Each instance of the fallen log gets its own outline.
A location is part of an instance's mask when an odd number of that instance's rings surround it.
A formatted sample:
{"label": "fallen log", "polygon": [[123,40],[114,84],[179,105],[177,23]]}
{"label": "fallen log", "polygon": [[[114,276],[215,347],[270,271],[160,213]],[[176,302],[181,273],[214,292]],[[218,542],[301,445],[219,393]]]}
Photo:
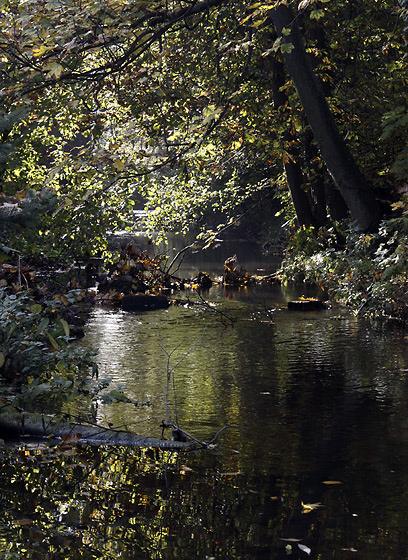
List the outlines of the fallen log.
{"label": "fallen log", "polygon": [[70,442],[91,445],[109,445],[133,447],[144,447],[179,450],[187,451],[198,447],[191,442],[168,440],[158,438],[141,436],[129,431],[110,429],[96,425],[73,422],[54,416],[37,413],[27,412],[9,404],[5,404],[0,409],[0,434],[5,438],[25,435],[45,437],[52,436]]}
{"label": "fallen log", "polygon": [[135,295],[126,295],[122,298],[121,302],[123,310],[128,311],[143,311],[155,309],[164,309],[169,307],[169,302],[166,296],[162,295],[152,295],[139,294]]}

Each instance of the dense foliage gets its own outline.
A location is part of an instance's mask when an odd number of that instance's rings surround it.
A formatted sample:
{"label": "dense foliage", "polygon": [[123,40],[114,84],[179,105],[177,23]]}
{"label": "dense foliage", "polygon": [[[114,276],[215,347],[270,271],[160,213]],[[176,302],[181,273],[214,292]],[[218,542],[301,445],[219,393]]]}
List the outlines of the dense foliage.
{"label": "dense foliage", "polygon": [[[204,245],[210,244],[221,230],[238,224],[243,215],[256,216],[256,207],[262,207],[263,221],[274,222],[276,213],[284,213],[293,251],[285,266],[285,277],[317,281],[359,309],[406,316],[405,288],[407,149],[407,5],[405,0],[369,0],[364,2],[313,0],[245,3],[240,0],[151,1],[3,0],[0,4],[0,210],[1,260],[16,264],[31,258],[52,259],[66,265],[108,255],[108,234],[131,223],[135,203],[148,210],[145,226],[160,232],[195,230]],[[21,281],[5,287],[2,366],[22,373],[13,345],[29,344],[32,364],[46,373],[64,362],[66,330],[61,320],[45,325],[49,312],[44,292],[38,301]],[[25,319],[19,322],[10,311],[12,305],[23,305]],[[269,214],[265,214],[266,202],[274,198]],[[272,229],[258,224],[264,235]],[[49,299],[55,306],[55,290]]]}
{"label": "dense foliage", "polygon": [[[238,1],[143,3],[58,1],[42,3],[32,0],[25,2],[3,2],[0,24],[1,75],[4,112],[2,127],[2,182],[5,199],[19,205],[25,191],[55,194],[55,210],[43,212],[43,220],[29,249],[65,250],[75,254],[103,250],[105,229],[121,228],[134,201],[145,202],[150,228],[186,230],[200,223],[209,212],[217,212],[221,226],[233,222],[256,192],[272,191],[293,207],[300,225],[322,227],[330,219],[344,218],[346,208],[314,140],[315,131],[303,101],[299,99],[284,63],[296,50],[291,42],[291,26],[300,28],[308,59],[323,90],[342,136],[380,200],[395,200],[397,196],[392,170],[403,183],[406,177],[406,118],[405,93],[407,84],[405,32],[406,3],[387,0],[354,3],[315,1],[291,3],[294,15],[289,26],[279,31],[274,15],[287,3],[258,3],[248,6]],[[289,184],[291,200],[285,195]]]}
{"label": "dense foliage", "polygon": [[405,214],[399,217],[382,221],[377,232],[363,234],[352,229],[344,230],[334,227],[321,230],[301,228],[295,233],[288,246],[289,254],[282,264],[281,271],[283,282],[304,282],[318,285],[327,292],[328,298],[348,304],[358,314],[398,318],[406,321],[408,317],[408,280],[407,276],[408,262],[408,222]]}

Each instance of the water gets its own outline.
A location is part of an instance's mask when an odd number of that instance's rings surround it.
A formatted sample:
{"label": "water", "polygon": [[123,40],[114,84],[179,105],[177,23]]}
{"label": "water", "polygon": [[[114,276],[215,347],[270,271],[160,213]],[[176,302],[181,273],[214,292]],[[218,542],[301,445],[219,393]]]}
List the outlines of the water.
{"label": "water", "polygon": [[408,391],[408,353],[406,331],[389,325],[364,321],[339,308],[310,313],[288,312],[286,303],[302,292],[271,285],[226,291],[216,285],[204,297],[213,304],[210,308],[197,300],[194,305],[134,314],[98,307],[93,310],[88,324],[85,342],[99,347],[100,373],[123,385],[132,397],[151,401],[151,406],[118,405],[98,407],[98,422],[128,427],[144,435],[161,436],[160,420],[166,417],[165,397],[167,373],[176,365],[168,397],[169,412],[182,428],[202,441],[210,442],[222,427],[230,426],[219,434],[216,448],[189,454],[176,454],[158,450],[101,449],[29,444],[4,455],[0,476],[3,513],[0,528],[0,557],[11,558],[196,559],[266,559],[297,558],[395,560],[408,558],[408,425],[406,406]]}

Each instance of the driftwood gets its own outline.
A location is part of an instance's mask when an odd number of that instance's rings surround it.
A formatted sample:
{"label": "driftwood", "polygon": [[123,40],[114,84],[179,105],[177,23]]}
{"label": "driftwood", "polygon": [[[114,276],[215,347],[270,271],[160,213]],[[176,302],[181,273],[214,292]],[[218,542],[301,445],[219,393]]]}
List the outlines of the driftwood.
{"label": "driftwood", "polygon": [[312,311],[321,310],[327,308],[327,305],[322,301],[314,299],[300,299],[302,300],[288,301],[288,310],[305,311]]}
{"label": "driftwood", "polygon": [[157,448],[179,450],[190,450],[197,446],[190,442],[169,440],[141,436],[131,432],[105,428],[95,425],[84,423],[78,423],[49,415],[27,412],[9,404],[5,404],[0,409],[0,432],[3,437],[9,437],[27,435],[45,437],[53,436],[71,442],[93,445],[107,445]]}

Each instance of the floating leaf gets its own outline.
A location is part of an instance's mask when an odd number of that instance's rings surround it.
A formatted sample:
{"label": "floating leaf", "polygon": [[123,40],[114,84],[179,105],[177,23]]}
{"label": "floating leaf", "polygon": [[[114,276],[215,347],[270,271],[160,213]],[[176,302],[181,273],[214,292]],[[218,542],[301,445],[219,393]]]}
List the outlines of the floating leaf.
{"label": "floating leaf", "polygon": [[323,484],[330,485],[338,485],[343,483],[339,481],[330,480],[326,480],[328,481],[323,481]]}
{"label": "floating leaf", "polygon": [[302,502],[301,503],[302,509],[302,513],[309,513],[314,510],[320,507],[322,507],[322,503],[320,502],[316,503],[312,503],[306,504]]}
{"label": "floating leaf", "polygon": [[310,555],[311,551],[311,549],[305,545],[299,544],[298,543],[298,548],[307,554]]}

